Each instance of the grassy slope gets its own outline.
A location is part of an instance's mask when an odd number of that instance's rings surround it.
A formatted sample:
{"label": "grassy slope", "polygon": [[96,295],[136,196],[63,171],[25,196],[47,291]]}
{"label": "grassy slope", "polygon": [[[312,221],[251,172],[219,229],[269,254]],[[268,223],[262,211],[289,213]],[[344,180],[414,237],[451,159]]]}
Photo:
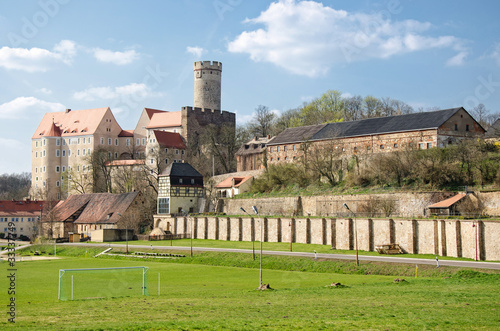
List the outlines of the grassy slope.
{"label": "grassy slope", "polygon": [[[335,274],[328,272],[299,272],[265,269],[263,273],[264,282],[272,284],[273,291],[255,291],[259,281],[259,269],[212,266],[188,263],[190,258],[171,260],[167,263],[144,260],[132,261],[123,259],[68,257],[60,260],[23,262],[17,264],[17,327],[37,329],[185,329],[309,329],[314,330],[329,329],[493,329],[499,326],[499,276],[466,271],[453,272],[451,278],[409,278],[403,283],[393,283],[394,276],[370,276],[351,274]],[[93,300],[57,301],[58,270],[62,268],[80,268],[142,265],[149,266],[150,296]],[[197,256],[198,262],[220,261],[236,264],[250,262],[231,255],[208,254],[204,253]],[[94,251],[71,247],[66,251],[67,255],[92,255]],[[343,288],[330,288],[324,286],[337,281],[348,286]],[[157,273],[161,273],[161,296],[157,295]],[[0,277],[0,289],[8,286],[5,277]],[[293,263],[293,268],[304,264],[309,271],[311,266],[302,262]],[[0,329],[8,326],[5,318],[0,321]],[[299,258],[319,265],[325,262]],[[60,250],[59,255],[66,254]]]}

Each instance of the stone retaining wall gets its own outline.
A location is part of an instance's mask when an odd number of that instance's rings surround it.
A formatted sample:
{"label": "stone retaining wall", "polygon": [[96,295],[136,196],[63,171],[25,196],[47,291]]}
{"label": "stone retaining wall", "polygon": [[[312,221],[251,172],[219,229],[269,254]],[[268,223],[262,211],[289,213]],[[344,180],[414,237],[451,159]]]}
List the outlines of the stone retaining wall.
{"label": "stone retaining wall", "polygon": [[[399,244],[405,252],[419,254],[433,254],[441,256],[466,257],[483,260],[500,261],[500,221],[442,220],[397,219],[345,218],[316,218],[290,217],[274,218],[262,217],[262,224],[263,242],[286,242],[328,245],[335,249],[354,249],[357,235],[358,249],[366,251],[374,251],[377,245],[393,243]],[[193,239],[210,239],[234,241],[261,241],[261,219],[250,217],[165,217],[155,214],[155,222],[161,229],[166,230],[168,221],[172,226],[174,233],[193,233]]]}

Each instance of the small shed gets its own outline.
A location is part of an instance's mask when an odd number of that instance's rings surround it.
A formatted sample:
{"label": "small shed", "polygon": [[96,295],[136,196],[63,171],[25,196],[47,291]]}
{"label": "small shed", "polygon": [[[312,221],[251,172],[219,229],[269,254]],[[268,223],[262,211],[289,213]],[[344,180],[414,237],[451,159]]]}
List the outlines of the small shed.
{"label": "small shed", "polygon": [[253,180],[253,176],[246,176],[242,177],[230,177],[226,179],[217,185],[216,184],[217,196],[223,198],[231,198],[238,194],[243,193],[248,191],[250,187]]}
{"label": "small shed", "polygon": [[457,209],[457,207],[462,200],[468,195],[464,193],[460,193],[447,199],[431,205],[428,207],[431,215],[440,215],[447,216],[458,215],[461,213]]}

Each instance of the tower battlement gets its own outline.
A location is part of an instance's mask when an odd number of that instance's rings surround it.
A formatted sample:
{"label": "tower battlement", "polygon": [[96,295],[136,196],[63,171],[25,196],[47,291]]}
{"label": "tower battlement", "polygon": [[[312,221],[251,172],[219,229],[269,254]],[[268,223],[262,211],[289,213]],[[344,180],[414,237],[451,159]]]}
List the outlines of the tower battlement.
{"label": "tower battlement", "polygon": [[194,62],[194,70],[201,70],[203,69],[208,70],[215,70],[222,71],[222,63],[217,61],[196,61],[198,62]]}
{"label": "tower battlement", "polygon": [[213,109],[221,109],[221,87],[222,63],[217,61],[199,61],[194,63],[194,107]]}

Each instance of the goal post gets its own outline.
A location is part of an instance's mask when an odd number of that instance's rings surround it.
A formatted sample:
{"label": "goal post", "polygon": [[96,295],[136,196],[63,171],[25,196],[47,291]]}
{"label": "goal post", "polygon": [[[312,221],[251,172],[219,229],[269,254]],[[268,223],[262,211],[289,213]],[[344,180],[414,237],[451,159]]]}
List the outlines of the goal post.
{"label": "goal post", "polygon": [[149,267],[123,267],[68,269],[59,269],[58,296],[58,300],[90,299],[135,296],[143,295],[148,296],[148,273]]}

